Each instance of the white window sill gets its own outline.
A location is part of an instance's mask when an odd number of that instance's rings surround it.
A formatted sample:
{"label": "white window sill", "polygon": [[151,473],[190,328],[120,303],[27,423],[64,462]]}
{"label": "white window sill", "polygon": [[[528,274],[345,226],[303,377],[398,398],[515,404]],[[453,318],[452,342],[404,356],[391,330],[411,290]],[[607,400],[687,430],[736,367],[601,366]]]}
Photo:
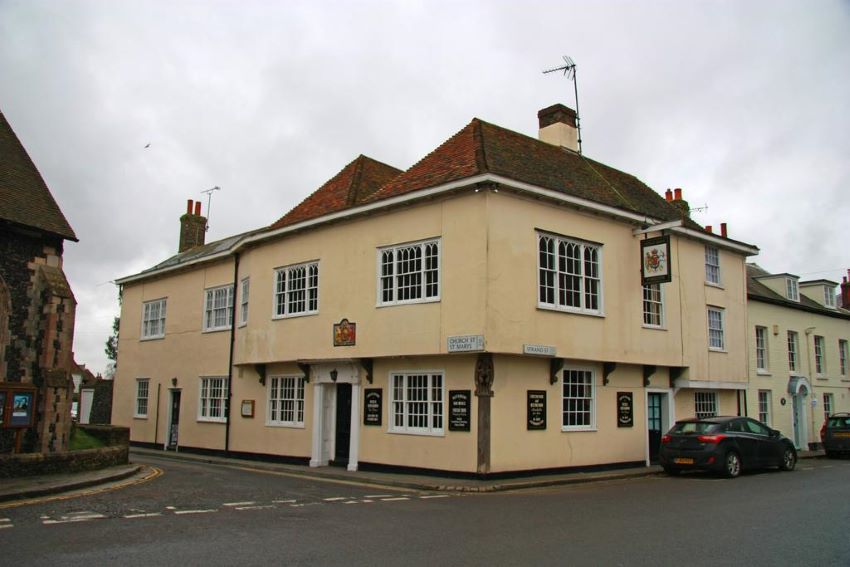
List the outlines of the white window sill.
{"label": "white window sill", "polygon": [[757,369],[756,371],[756,375],[761,376],[768,377],[773,376],[771,375],[773,374],[766,370],[761,369]]}
{"label": "white window sill", "polygon": [[159,335],[143,337],[140,337],[139,341],[147,341],[164,339],[166,335],[162,334],[164,335]]}
{"label": "white window sill", "polygon": [[133,419],[146,420],[148,419],[148,415],[135,415],[134,414]]}
{"label": "white window sill", "polygon": [[441,301],[441,299],[438,295],[438,297],[432,297],[425,299],[409,300],[405,301],[387,302],[386,303],[380,302],[376,303],[376,308],[393,307],[395,306],[412,305],[433,303],[437,303]]}
{"label": "white window sill", "polygon": [[228,331],[232,328],[229,326],[225,327],[206,328],[201,331],[205,334],[209,333],[213,333],[225,331]]}
{"label": "white window sill", "polygon": [[304,423],[299,423],[291,422],[293,423],[277,422],[267,422],[264,424],[268,427],[278,428],[293,429],[305,429]]}
{"label": "white window sill", "polygon": [[416,431],[393,429],[388,429],[387,433],[393,434],[406,435],[420,436],[431,437],[445,437],[445,430],[431,431]]}
{"label": "white window sill", "polygon": [[238,328],[242,328],[246,326],[247,326],[247,321],[243,322],[241,322],[238,326]]}
{"label": "white window sill", "polygon": [[728,353],[728,351],[724,348],[717,348],[709,347],[709,352],[722,353]]}
{"label": "white window sill", "polygon": [[276,314],[272,316],[272,320],[279,320],[290,319],[309,316],[317,315],[320,313],[317,311],[308,311],[310,312],[297,313],[293,314],[277,315]]}
{"label": "white window sill", "polygon": [[816,374],[815,378],[816,380],[823,381],[828,381],[828,377],[823,375],[817,376]]}
{"label": "white window sill", "polygon": [[642,328],[650,330],[665,331],[669,330],[666,327],[662,326],[658,326],[652,325],[644,324],[643,323]]}
{"label": "white window sill", "polygon": [[207,423],[226,423],[226,419],[222,417],[223,418],[214,418],[198,417],[197,420],[198,422]]}
{"label": "white window sill", "polygon": [[579,432],[596,432],[598,431],[596,427],[565,427],[561,426],[561,431],[566,433]]}
{"label": "white window sill", "polygon": [[716,283],[708,281],[705,281],[705,285],[707,286],[716,288],[721,290],[725,289],[722,283]]}
{"label": "white window sill", "polygon": [[594,311],[566,308],[545,304],[538,303],[537,308],[541,310],[563,313],[603,318],[605,317],[605,313],[602,311]]}

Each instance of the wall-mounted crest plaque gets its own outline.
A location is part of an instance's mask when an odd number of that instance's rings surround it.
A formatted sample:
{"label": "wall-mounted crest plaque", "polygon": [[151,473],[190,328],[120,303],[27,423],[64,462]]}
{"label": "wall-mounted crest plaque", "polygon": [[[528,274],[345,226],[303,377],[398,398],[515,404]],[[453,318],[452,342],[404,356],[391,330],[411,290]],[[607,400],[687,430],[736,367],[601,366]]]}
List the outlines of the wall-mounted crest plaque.
{"label": "wall-mounted crest plaque", "polygon": [[356,343],[356,323],[353,323],[344,318],[338,323],[333,325],[333,346],[354,346]]}

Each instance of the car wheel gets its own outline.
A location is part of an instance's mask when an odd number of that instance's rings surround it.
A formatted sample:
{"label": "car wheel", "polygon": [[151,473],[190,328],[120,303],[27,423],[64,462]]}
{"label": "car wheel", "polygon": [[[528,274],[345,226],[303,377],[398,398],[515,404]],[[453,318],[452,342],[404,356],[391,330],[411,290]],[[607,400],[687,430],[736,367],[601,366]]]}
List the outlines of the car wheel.
{"label": "car wheel", "polygon": [[681,470],[676,468],[665,466],[663,468],[665,473],[670,476],[677,476],[680,474]]}
{"label": "car wheel", "polygon": [[783,450],[782,460],[780,464],[780,469],[784,471],[792,471],[795,467],[797,459],[795,452],[790,448],[785,448],[784,452]]}
{"label": "car wheel", "polygon": [[734,451],[728,451],[724,457],[724,465],[723,474],[728,478],[734,478],[740,475],[741,469],[741,462],[739,454]]}

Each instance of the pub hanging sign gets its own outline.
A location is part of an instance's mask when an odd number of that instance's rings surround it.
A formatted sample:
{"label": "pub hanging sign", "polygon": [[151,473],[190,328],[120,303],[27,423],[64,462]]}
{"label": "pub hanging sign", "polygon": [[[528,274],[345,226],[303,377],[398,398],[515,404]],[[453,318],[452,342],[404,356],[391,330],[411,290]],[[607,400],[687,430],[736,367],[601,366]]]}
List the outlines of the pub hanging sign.
{"label": "pub hanging sign", "polygon": [[641,242],[641,280],[643,285],[671,282],[672,278],[670,266],[671,255],[670,252],[670,237],[668,235],[646,239]]}

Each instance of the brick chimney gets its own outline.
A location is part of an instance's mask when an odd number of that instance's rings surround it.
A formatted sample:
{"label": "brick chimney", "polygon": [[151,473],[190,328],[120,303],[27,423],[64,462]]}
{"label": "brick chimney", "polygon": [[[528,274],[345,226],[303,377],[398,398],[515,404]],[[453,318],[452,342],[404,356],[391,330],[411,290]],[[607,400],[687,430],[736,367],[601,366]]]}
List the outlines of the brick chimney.
{"label": "brick chimney", "polygon": [[841,291],[841,301],[843,309],[850,309],[850,284],[848,281],[848,277],[850,274],[850,269],[848,269],[848,276],[843,276],[843,280],[840,287]]}
{"label": "brick chimney", "polygon": [[578,152],[578,134],[576,122],[576,112],[562,104],[555,104],[538,112],[539,126],[539,139],[544,142]]}
{"label": "brick chimney", "polygon": [[195,202],[190,199],[187,202],[187,209],[185,214],[180,217],[180,237],[178,251],[180,253],[198,246],[203,246],[205,243],[205,236],[207,219],[201,215],[201,202]]}
{"label": "brick chimney", "polygon": [[[679,209],[683,218],[690,217],[690,212],[689,203],[682,198],[682,188],[676,188],[673,192],[673,197],[672,201],[668,198],[667,200],[673,205]],[[706,227],[707,231],[711,232],[711,227]]]}

